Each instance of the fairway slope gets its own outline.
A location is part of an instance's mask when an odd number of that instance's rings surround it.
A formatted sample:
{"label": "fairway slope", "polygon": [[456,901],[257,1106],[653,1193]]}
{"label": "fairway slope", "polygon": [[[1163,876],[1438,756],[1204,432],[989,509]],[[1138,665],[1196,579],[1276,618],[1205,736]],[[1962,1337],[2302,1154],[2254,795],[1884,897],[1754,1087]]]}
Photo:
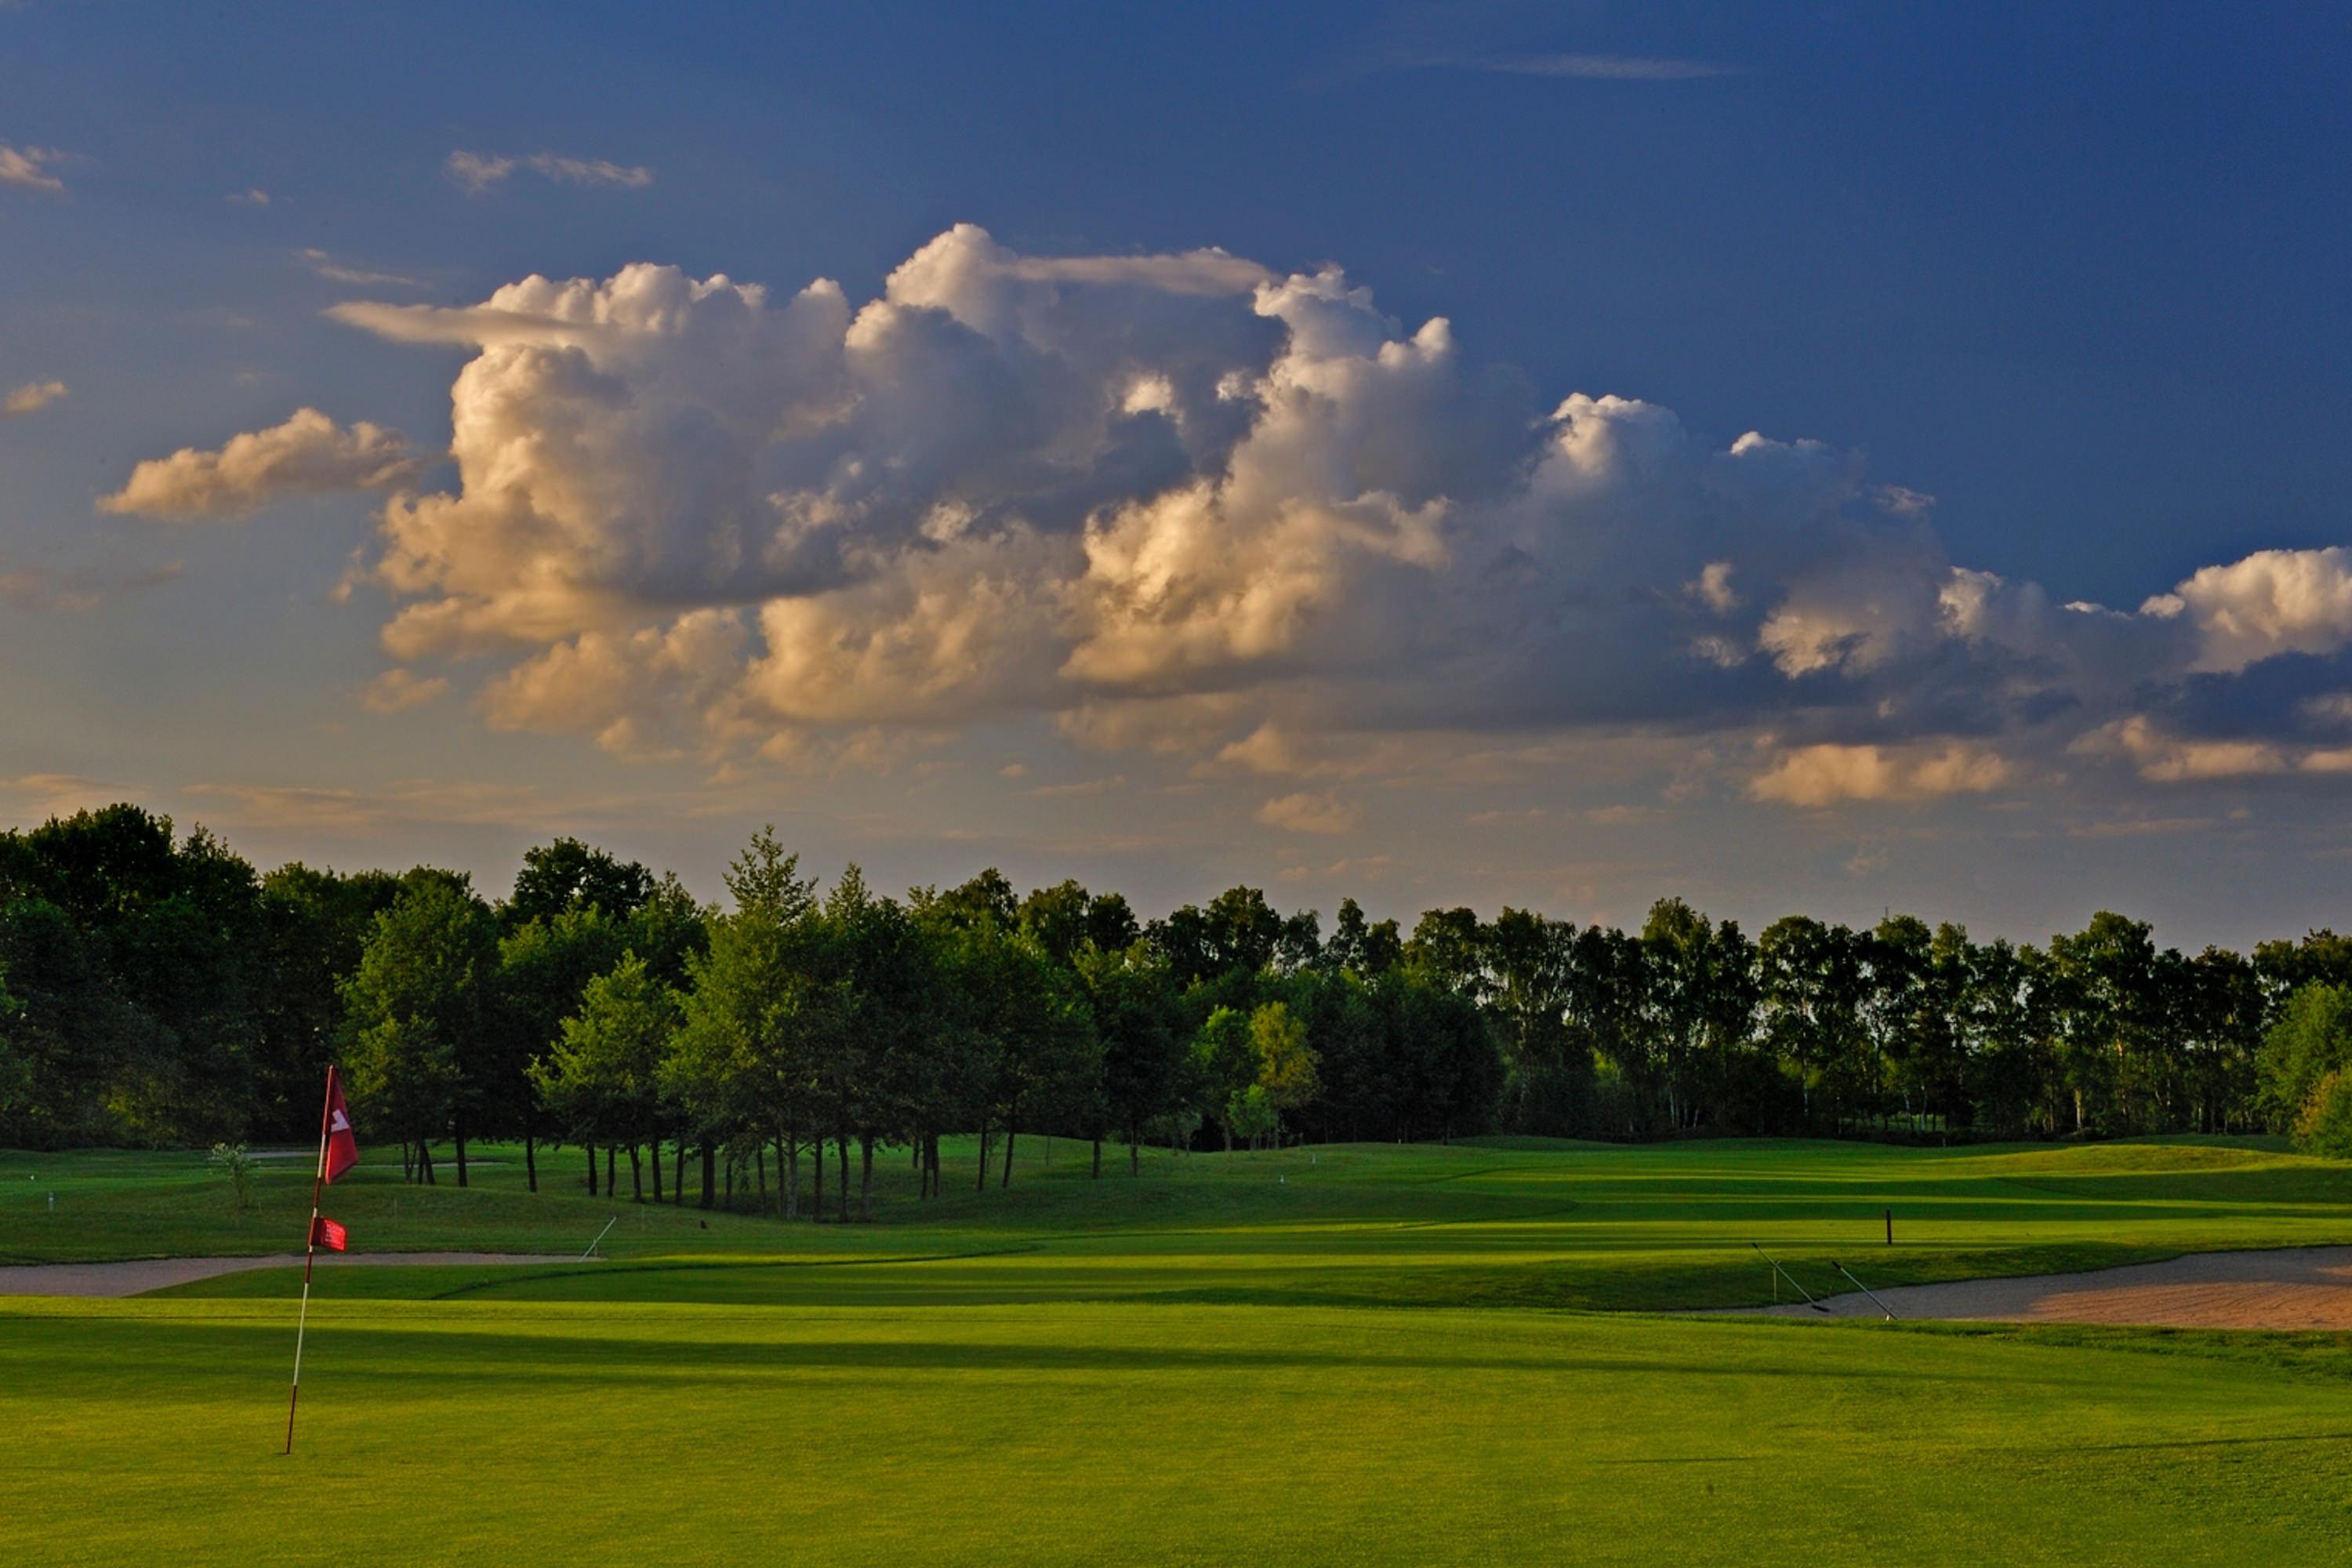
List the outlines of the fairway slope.
{"label": "fairway slope", "polygon": [[[251,1269],[289,1269],[302,1267],[305,1260],[300,1253],[254,1257],[176,1258],[36,1265],[0,1265],[0,1295],[123,1298]],[[525,1266],[581,1263],[580,1259],[563,1255],[521,1255],[455,1252],[320,1255],[317,1264],[331,1273],[352,1267],[415,1266],[425,1267]]]}
{"label": "fairway slope", "polygon": [[[503,1149],[477,1163],[471,1187],[404,1184],[396,1163],[368,1163],[335,1189],[336,1210],[357,1248],[413,1266],[342,1275],[327,1289],[355,1296],[897,1307],[1087,1300],[1189,1304],[1683,1310],[1762,1305],[1796,1297],[1756,1252],[1763,1247],[1807,1293],[1833,1297],[1853,1289],[1831,1265],[1843,1260],[1873,1288],[2084,1271],[2200,1253],[2352,1244],[2352,1170],[2262,1141],[2177,1140],[2095,1145],[1915,1149],[1823,1142],[1711,1141],[1627,1147],[1521,1140],[1446,1145],[1356,1144],[1224,1154],[1145,1151],[1137,1174],[1115,1149],[1096,1178],[1087,1145],[1024,1138],[1008,1186],[1000,1163],[980,1190],[974,1142],[947,1140],[948,1196],[923,1201],[903,1159],[877,1160],[870,1224],[838,1224],[838,1184],[827,1186],[827,1224],[783,1222],[740,1189],[736,1212],[589,1196],[572,1157],[541,1153],[539,1193]],[[251,1267],[171,1287],[176,1294],[265,1298],[296,1289],[278,1260],[307,1221],[307,1173],[265,1171],[252,1213],[236,1215],[218,1176],[191,1154],[0,1154],[0,1265],[251,1256]],[[600,1235],[610,1267],[435,1268],[433,1252],[574,1259]]]}

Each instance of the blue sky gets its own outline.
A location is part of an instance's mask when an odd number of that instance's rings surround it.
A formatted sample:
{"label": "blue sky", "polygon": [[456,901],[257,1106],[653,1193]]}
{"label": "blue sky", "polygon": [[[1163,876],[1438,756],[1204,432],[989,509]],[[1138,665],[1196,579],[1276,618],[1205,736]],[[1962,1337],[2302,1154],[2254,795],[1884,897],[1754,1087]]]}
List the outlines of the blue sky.
{"label": "blue sky", "polygon": [[[1076,874],[1162,905],[1248,878],[1287,904],[1517,903],[1620,921],[1673,891],[1753,921],[1793,907],[1858,920],[1890,905],[2032,936],[2113,903],[2158,917],[2170,941],[2239,940],[2337,918],[2352,609],[2345,536],[2347,24],[2315,8],[1634,5],[729,8],[186,7],[33,0],[0,12],[0,392],[25,394],[0,430],[0,815],[129,794],[217,826],[261,858],[458,862],[499,886],[522,844],[568,829],[678,866],[704,889],[748,826],[772,817],[824,865],[856,857],[886,882],[949,878],[992,859],[1024,880]],[[554,301],[522,342],[456,313],[530,276],[607,281],[635,262],[767,286],[766,317],[695,295],[703,327],[583,348]],[[784,307],[816,278],[838,284],[831,349],[787,394],[743,379],[793,353]],[[592,479],[604,507],[550,553],[551,498]],[[478,468],[450,458],[460,370],[478,379]],[[905,341],[863,361],[849,321],[879,300]],[[761,572],[713,566],[750,529],[779,531]],[[574,426],[568,354],[618,419]],[[519,452],[552,464],[522,502],[492,494]],[[285,430],[251,473],[205,457]],[[1163,266],[1214,247],[1247,273]]]}

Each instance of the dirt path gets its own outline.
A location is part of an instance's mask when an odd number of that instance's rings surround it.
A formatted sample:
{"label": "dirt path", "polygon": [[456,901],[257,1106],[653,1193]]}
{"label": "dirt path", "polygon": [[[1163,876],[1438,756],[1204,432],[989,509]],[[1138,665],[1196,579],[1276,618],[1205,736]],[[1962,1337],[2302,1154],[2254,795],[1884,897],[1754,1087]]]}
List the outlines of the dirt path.
{"label": "dirt path", "polygon": [[[1877,1289],[1876,1294],[1898,1319],[2063,1322],[2195,1328],[2352,1331],[2352,1246],[2188,1255],[2172,1260],[2096,1271]],[[1832,1316],[1878,1317],[1881,1310],[1865,1295],[1856,1292],[1822,1299]],[[1821,1316],[1801,1304],[1745,1310],[1745,1315]]]}
{"label": "dirt path", "polygon": [[[89,1263],[0,1266],[0,1295],[108,1297],[125,1297],[230,1272],[257,1268],[299,1267],[305,1261],[300,1254],[251,1257],[177,1258]],[[318,1263],[323,1268],[367,1266],[518,1265],[580,1262],[572,1255],[515,1255],[470,1252],[419,1252],[320,1256]]]}

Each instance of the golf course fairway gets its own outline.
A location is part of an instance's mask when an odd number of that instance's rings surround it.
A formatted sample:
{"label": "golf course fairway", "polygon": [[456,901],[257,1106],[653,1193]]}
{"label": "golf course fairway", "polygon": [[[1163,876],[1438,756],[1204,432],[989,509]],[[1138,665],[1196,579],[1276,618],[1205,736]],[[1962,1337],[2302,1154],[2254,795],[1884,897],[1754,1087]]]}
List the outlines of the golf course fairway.
{"label": "golf course fairway", "polygon": [[[623,1202],[600,1261],[551,1267],[322,1269],[311,1309],[296,1454],[280,1457],[297,1283],[278,1268],[232,1274],[135,1300],[0,1299],[0,1414],[15,1447],[0,1479],[0,1560],[12,1563],[399,1562],[931,1563],[2285,1563],[2339,1562],[2352,1521],[2352,1336],[1731,1319],[1675,1311],[1770,1299],[1757,1245],[1825,1288],[1832,1259],[1885,1284],[2145,1258],[2189,1250],[2352,1241],[2352,1172],[2258,1143],[2191,1142],[1911,1152],[1850,1144],[1375,1147],[1150,1159],[1129,1177],[1122,1149],[1096,1181],[1082,1146],[1017,1166],[1012,1185],[919,1205],[901,1168],[878,1180],[876,1224],[824,1226]],[[85,1257],[283,1251],[286,1203],[308,1198],[298,1172],[272,1171],[241,1222],[190,1156],[0,1156],[0,1261],[76,1257],[57,1215],[86,1216]],[[330,1195],[357,1242],[489,1251],[560,1251],[615,1213],[551,1160],[533,1195],[501,1153],[467,1189],[406,1187],[379,1162]]]}

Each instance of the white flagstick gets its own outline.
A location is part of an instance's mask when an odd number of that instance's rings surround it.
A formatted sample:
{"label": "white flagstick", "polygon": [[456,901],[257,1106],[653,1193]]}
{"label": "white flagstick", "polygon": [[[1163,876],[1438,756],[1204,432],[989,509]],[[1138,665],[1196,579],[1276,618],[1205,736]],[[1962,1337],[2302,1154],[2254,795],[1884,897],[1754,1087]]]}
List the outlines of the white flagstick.
{"label": "white flagstick", "polygon": [[298,1339],[289,1394],[289,1420],[283,1454],[291,1455],[302,1351],[307,1326],[307,1314],[319,1223],[329,1132],[328,1124],[333,1092],[334,1070],[331,1065],[328,1070],[328,1089],[322,1106],[319,1150],[314,1174],[313,1204],[306,1240],[306,1259],[301,1302],[298,1321]]}

